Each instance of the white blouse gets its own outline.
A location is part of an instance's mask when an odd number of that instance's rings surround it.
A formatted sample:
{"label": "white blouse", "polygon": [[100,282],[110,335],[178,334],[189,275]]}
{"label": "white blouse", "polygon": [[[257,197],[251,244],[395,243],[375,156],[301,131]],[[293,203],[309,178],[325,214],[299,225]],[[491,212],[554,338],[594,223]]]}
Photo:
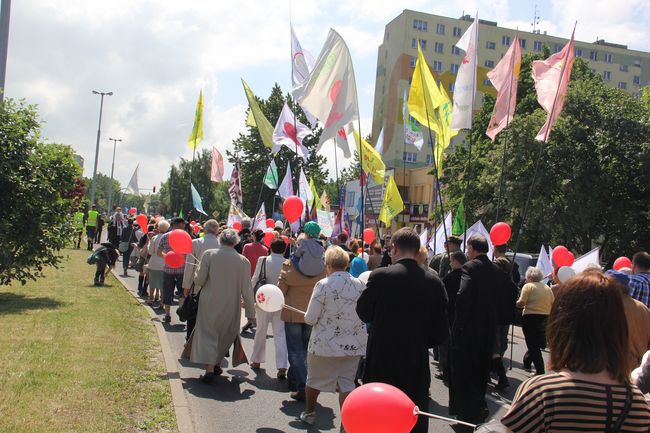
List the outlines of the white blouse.
{"label": "white blouse", "polygon": [[305,322],[313,326],[307,352],[320,356],[329,356],[333,357],[366,355],[367,334],[365,326],[356,313],[356,307],[357,301],[365,287],[363,283],[346,272],[340,271],[332,274],[318,282],[315,286],[305,315]]}

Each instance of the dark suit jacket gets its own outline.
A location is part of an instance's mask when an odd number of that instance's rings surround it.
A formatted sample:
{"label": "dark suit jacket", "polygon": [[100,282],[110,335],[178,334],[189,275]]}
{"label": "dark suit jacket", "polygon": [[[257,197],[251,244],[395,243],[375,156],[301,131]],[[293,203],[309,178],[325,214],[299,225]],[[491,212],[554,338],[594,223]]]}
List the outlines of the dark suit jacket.
{"label": "dark suit jacket", "polygon": [[442,282],[437,276],[419,266],[415,260],[403,259],[389,267],[377,269],[370,274],[366,289],[358,300],[356,309],[360,319],[370,325],[364,382],[382,382],[396,386],[412,398],[426,398],[430,384],[430,377],[428,348],[441,344],[448,338],[448,323],[446,315],[447,298]]}

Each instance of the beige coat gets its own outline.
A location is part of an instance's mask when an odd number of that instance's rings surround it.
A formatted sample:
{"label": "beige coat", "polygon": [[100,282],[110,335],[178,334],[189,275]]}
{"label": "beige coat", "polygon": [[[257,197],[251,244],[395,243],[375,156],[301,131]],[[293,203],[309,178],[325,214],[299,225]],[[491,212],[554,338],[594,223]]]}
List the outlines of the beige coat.
{"label": "beige coat", "polygon": [[214,234],[207,234],[202,238],[194,239],[192,242],[192,254],[194,257],[187,256],[184,270],[182,286],[185,289],[189,289],[198,269],[198,265],[205,251],[213,249],[219,248],[219,242]]}
{"label": "beige coat", "polygon": [[[320,275],[313,277],[308,277],[298,272],[292,264],[290,260],[286,260],[283,264],[278,283],[278,285],[285,297],[285,304],[298,309],[305,312],[308,306],[315,284],[327,276],[324,270]],[[282,308],[281,318],[284,322],[295,323],[304,323],[304,315]]]}
{"label": "beige coat", "polygon": [[238,254],[232,247],[223,246],[218,249],[207,250],[202,256],[195,280],[195,290],[201,289],[198,313],[193,338],[190,358],[192,362],[203,364],[219,364],[233,344],[239,332],[241,317],[241,300],[244,300],[246,316],[250,318],[255,318],[254,302],[250,278],[250,264],[246,258]]}
{"label": "beige coat", "polygon": [[632,298],[628,295],[623,295],[623,304],[628,326],[629,347],[630,355],[630,368],[634,369],[640,365],[643,356],[650,347],[650,310],[642,303]]}

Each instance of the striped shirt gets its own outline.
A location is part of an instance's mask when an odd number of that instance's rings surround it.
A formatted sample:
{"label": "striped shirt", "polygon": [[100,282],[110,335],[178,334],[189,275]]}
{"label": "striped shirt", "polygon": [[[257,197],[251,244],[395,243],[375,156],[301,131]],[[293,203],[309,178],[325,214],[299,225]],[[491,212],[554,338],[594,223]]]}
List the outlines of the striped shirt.
{"label": "striped shirt", "polygon": [[[515,433],[526,432],[611,432],[620,415],[626,402],[626,387],[622,385],[610,385],[576,379],[557,373],[551,373],[544,375],[536,376],[522,383],[517,392],[511,408],[500,422]],[[621,427],[620,432],[650,432],[650,408],[638,388],[631,386],[632,403],[628,414]]]}

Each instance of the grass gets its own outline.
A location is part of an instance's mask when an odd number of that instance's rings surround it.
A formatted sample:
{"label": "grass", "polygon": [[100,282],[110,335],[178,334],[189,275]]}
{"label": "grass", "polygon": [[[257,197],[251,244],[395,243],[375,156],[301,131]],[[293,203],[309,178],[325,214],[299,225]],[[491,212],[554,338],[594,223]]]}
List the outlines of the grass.
{"label": "grass", "polygon": [[0,286],[0,415],[0,432],[175,432],[176,425],[170,390],[156,332],[146,312],[111,274],[106,280],[107,286],[95,288],[92,284],[95,267],[86,264],[87,250],[66,250],[67,258],[60,269],[48,269],[44,278],[24,285]]}

